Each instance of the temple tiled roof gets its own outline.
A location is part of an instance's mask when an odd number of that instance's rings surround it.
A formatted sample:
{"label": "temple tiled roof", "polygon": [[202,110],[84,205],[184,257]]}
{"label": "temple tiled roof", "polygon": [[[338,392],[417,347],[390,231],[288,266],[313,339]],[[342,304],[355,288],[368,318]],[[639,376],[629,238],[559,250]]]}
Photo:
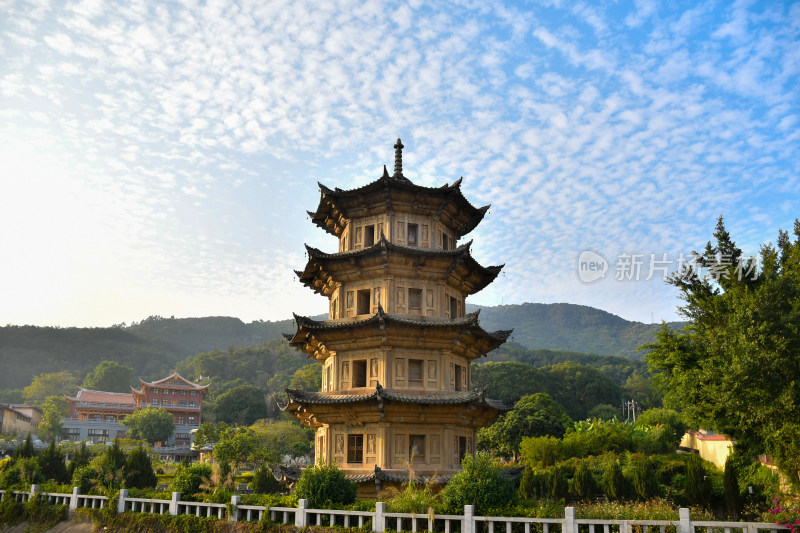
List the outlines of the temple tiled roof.
{"label": "temple tiled roof", "polygon": [[337,236],[341,234],[347,220],[361,216],[367,216],[386,210],[372,206],[371,202],[395,204],[403,197],[408,197],[410,206],[415,198],[426,198],[425,205],[420,205],[415,208],[432,214],[448,212],[447,221],[452,230],[459,236],[469,233],[480,223],[490,206],[474,207],[461,193],[461,178],[455,181],[452,185],[446,184],[440,187],[427,187],[416,185],[402,175],[390,176],[384,166],[384,173],[382,177],[371,183],[355,189],[345,190],[339,188],[331,189],[320,183],[321,198],[316,211],[308,213],[314,223],[326,231]]}
{"label": "temple tiled roof", "polygon": [[[393,342],[395,346],[410,342],[416,342],[420,335],[431,335],[435,333],[443,344],[436,345],[443,349],[451,349],[465,357],[477,358],[502,345],[514,330],[503,330],[488,332],[480,327],[478,319],[479,311],[455,319],[391,314],[384,311],[379,304],[377,313],[360,320],[341,319],[320,321],[294,314],[294,318],[297,325],[297,333],[284,336],[291,345],[320,360],[325,358],[329,350],[339,350],[345,344],[359,343],[362,338],[366,347],[385,342]],[[452,343],[457,339],[462,339],[457,343]]]}
{"label": "temple tiled roof", "polygon": [[388,267],[395,257],[398,263],[405,263],[405,269],[420,264],[429,264],[432,259],[439,260],[440,269],[434,269],[427,276],[431,279],[450,279],[452,284],[463,287],[468,294],[475,294],[491,283],[501,271],[504,265],[483,267],[471,255],[471,241],[451,250],[411,247],[391,243],[382,234],[378,242],[368,248],[336,253],[325,253],[316,248],[306,245],[308,261],[304,271],[294,271],[301,282],[316,292],[329,296],[336,287],[337,283],[355,275],[361,265],[368,266],[382,264]]}
{"label": "temple tiled roof", "polygon": [[136,403],[132,393],[122,393],[98,391],[87,389],[81,389],[74,399],[80,402],[103,403],[118,405],[130,405],[131,407],[135,407]]}
{"label": "temple tiled roof", "polygon": [[379,383],[373,392],[361,394],[341,394],[322,392],[310,392],[293,389],[286,389],[287,399],[280,407],[285,411],[291,404],[308,405],[322,405],[351,404],[372,401],[380,402],[384,400],[389,400],[401,403],[424,405],[458,405],[481,404],[500,411],[507,411],[513,408],[516,400],[493,400],[485,397],[485,388],[475,389],[468,391],[405,391],[383,388]]}

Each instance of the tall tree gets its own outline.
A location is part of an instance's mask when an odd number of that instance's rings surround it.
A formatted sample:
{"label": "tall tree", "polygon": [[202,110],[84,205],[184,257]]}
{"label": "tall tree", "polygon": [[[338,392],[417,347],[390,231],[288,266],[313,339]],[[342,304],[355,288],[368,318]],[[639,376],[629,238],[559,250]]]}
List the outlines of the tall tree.
{"label": "tall tree", "polygon": [[56,481],[58,483],[64,483],[68,482],[68,472],[63,454],[57,448],[55,442],[55,438],[52,438],[49,445],[37,458],[41,474],[44,479]]}
{"label": "tall tree", "polygon": [[129,488],[138,488],[143,489],[156,487],[157,482],[157,478],[152,467],[152,462],[150,456],[142,445],[132,450],[127,459],[124,470],[125,486]]}
{"label": "tall tree", "polygon": [[45,373],[40,374],[33,378],[32,383],[23,389],[23,396],[26,402],[39,406],[43,406],[48,396],[71,396],[77,393],[79,386],[78,378],[69,372],[65,371]]}
{"label": "tall tree", "polygon": [[41,422],[39,426],[40,437],[47,439],[59,436],[63,425],[63,418],[67,416],[68,412],[68,402],[63,396],[49,396],[46,400],[42,408],[43,413]]}
{"label": "tall tree", "polygon": [[214,410],[217,421],[247,426],[252,424],[257,420],[268,417],[265,395],[265,391],[253,385],[242,384],[220,395],[214,403]]}
{"label": "tall tree", "polygon": [[146,408],[137,410],[125,417],[121,423],[130,429],[129,437],[135,439],[140,439],[145,440],[151,444],[168,439],[174,431],[174,416],[163,408]]}
{"label": "tall tree", "polygon": [[520,443],[523,437],[555,436],[559,438],[563,436],[567,427],[571,427],[572,422],[563,408],[559,405],[545,392],[522,397],[512,410],[502,416],[490,426],[478,431],[478,445],[506,457],[514,457],[518,454]]}
{"label": "tall tree", "polygon": [[134,370],[127,366],[122,365],[114,361],[103,361],[96,366],[94,370],[89,373],[84,380],[82,386],[85,388],[94,390],[125,393],[130,392],[131,386],[136,384],[137,380]]}
{"label": "tall tree", "polygon": [[[667,280],[678,289],[685,304],[678,311],[691,322],[681,331],[671,331],[665,326],[657,333],[657,341],[647,346],[651,352],[646,356],[667,406],[680,406],[691,424],[715,429],[732,437],[743,450],[753,453],[767,452],[773,456],[782,470],[796,479],[800,476],[800,435],[795,421],[800,420],[800,366],[798,359],[800,348],[800,221],[795,221],[793,242],[786,231],[779,231],[777,245],[762,245],[758,260],[746,257],[733,241],[720,216],[712,241],[697,255],[695,263]],[[761,271],[754,270],[760,261]]]}

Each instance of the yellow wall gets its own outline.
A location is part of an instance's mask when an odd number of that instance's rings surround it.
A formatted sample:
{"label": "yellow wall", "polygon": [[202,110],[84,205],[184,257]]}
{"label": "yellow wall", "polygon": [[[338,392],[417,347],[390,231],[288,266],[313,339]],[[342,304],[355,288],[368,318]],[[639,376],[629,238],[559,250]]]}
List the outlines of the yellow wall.
{"label": "yellow wall", "polygon": [[724,469],[725,462],[732,449],[733,442],[723,435],[710,435],[703,433],[694,431],[690,431],[685,434],[680,443],[680,447],[699,451],[700,458],[713,463],[721,469]]}

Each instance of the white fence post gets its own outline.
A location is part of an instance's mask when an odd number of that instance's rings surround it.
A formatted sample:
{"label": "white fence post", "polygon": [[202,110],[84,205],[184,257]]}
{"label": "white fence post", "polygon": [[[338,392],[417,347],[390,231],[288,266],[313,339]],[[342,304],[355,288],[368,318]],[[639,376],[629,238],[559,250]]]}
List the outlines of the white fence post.
{"label": "white fence post", "polygon": [[[306,527],[306,510],[308,503],[308,499],[298,499],[298,505],[297,510],[295,514],[295,526],[299,528]],[[266,511],[269,512],[269,509]]]}
{"label": "white fence post", "polygon": [[73,487],[72,494],[69,507],[70,511],[73,511],[78,508],[78,504],[80,492],[80,488],[78,487]]}
{"label": "white fence post", "polygon": [[462,529],[462,533],[475,533],[474,509],[474,505],[465,505],[464,510],[464,515]]}
{"label": "white fence post", "polygon": [[562,533],[579,533],[576,531],[575,516],[575,507],[565,507],[565,520],[563,529]]}
{"label": "white fence post", "polygon": [[126,501],[129,493],[129,489],[120,489],[118,498],[117,507],[117,513],[121,513],[125,512],[126,508]]}
{"label": "white fence post", "polygon": [[181,496],[181,492],[172,492],[172,497],[170,503],[169,510],[169,514],[174,516],[178,514],[178,505],[180,501]]}
{"label": "white fence post", "polygon": [[234,522],[239,521],[239,515],[240,511],[239,511],[238,507],[241,502],[241,496],[237,495],[233,495],[231,499],[231,511],[229,517],[229,521]]}
{"label": "white fence post", "polygon": [[677,533],[693,533],[692,529],[690,515],[690,510],[687,508],[679,508],[679,523]]}
{"label": "white fence post", "polygon": [[376,508],[373,520],[372,529],[374,533],[383,533],[385,529],[385,502],[376,502]]}
{"label": "white fence post", "polygon": [[30,493],[28,499],[28,501],[34,497],[34,495],[38,494],[40,486],[37,484],[32,484],[30,488]]}

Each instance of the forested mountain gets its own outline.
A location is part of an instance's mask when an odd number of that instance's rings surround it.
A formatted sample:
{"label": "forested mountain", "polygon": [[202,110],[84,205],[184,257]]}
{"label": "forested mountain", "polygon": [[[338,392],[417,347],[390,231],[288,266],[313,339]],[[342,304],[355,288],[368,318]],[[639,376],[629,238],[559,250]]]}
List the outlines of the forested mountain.
{"label": "forested mountain", "polygon": [[[100,362],[110,360],[132,367],[138,376],[147,379],[163,377],[187,357],[232,347],[257,346],[294,330],[293,320],[244,322],[232,317],[172,318],[152,316],[140,322],[106,328],[62,328],[23,326],[7,326],[0,328],[0,361],[4,370],[0,375],[0,389],[20,389],[28,385],[36,374],[58,370],[67,370],[82,378]],[[628,321],[606,312],[589,307],[569,304],[527,304],[481,307],[481,323],[488,330],[514,328],[512,343],[490,355],[488,361],[521,361],[543,366],[569,361],[579,362],[602,370],[617,383],[622,383],[633,369],[617,358],[605,359],[585,354],[618,355],[640,362],[642,354],[636,351],[637,346],[653,341],[657,326]]]}
{"label": "forested mountain", "polygon": [[[481,324],[486,330],[514,329],[512,340],[529,348],[558,350],[605,355],[616,355],[632,359],[641,359],[643,355],[636,350],[639,346],[652,342],[660,324],[647,324],[629,321],[605,311],[587,306],[563,303],[549,304],[526,303],[518,305],[505,305],[490,307],[467,305],[467,311],[481,310],[480,317]],[[669,323],[672,328],[682,327],[683,323]]]}

